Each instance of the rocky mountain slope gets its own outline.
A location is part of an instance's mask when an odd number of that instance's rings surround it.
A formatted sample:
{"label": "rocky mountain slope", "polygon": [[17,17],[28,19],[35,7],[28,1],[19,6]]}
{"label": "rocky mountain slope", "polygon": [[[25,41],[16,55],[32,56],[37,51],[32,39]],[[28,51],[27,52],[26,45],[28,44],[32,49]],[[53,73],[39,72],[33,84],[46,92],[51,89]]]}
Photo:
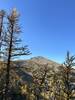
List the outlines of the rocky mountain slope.
{"label": "rocky mountain slope", "polygon": [[[57,71],[59,67],[60,64],[57,63],[53,61],[43,57],[39,56],[38,57],[34,57],[30,59],[26,60],[20,60],[12,62],[11,63],[11,73],[13,74],[11,74],[13,78],[15,77],[19,79],[20,81],[24,81],[30,83],[31,83],[33,79],[32,80],[33,72],[37,71],[36,72],[38,71],[39,72],[41,68],[43,70],[44,69],[44,65],[46,65],[50,68],[54,68],[55,71]],[[2,70],[3,67],[2,66],[4,65],[0,64],[1,65],[0,69]],[[1,72],[4,73],[6,72]],[[5,70],[5,67],[4,68]]]}
{"label": "rocky mountain slope", "polygon": [[40,65],[44,65],[48,64],[49,67],[53,67],[54,65],[55,69],[56,70],[57,70],[60,64],[57,63],[53,61],[43,57],[39,56],[35,57],[34,57],[28,60],[16,61],[14,64],[14,66],[21,67],[29,68],[33,68],[37,69]]}
{"label": "rocky mountain slope", "polygon": [[[55,72],[59,71],[60,68],[61,70],[60,65],[61,64],[56,63],[56,62],[40,56],[36,57],[34,57],[30,59],[26,60],[15,61],[14,63],[14,67],[16,67],[16,70],[15,71],[19,76],[20,77],[24,80],[28,81],[26,82],[31,82],[32,80],[32,74],[36,69],[36,71],[40,71],[40,69],[43,69],[44,65],[47,65],[47,67],[52,68],[53,68]],[[71,72],[72,76],[72,77],[75,83],[75,78],[74,77],[75,73],[75,69],[72,69],[72,74]]]}
{"label": "rocky mountain slope", "polygon": [[[55,71],[58,71],[58,69],[60,65],[60,64],[57,63],[53,61],[43,57],[39,56],[38,57],[34,57],[28,60],[26,60],[14,61],[13,66],[14,70],[13,75],[15,72],[15,75],[20,77],[22,81],[27,81],[25,82],[31,83],[32,81],[33,72],[37,72],[38,71],[39,72],[41,68],[43,70],[45,65],[50,68],[54,68]],[[12,65],[11,64],[11,66],[12,66]],[[15,67],[15,68],[14,69],[14,67]]]}

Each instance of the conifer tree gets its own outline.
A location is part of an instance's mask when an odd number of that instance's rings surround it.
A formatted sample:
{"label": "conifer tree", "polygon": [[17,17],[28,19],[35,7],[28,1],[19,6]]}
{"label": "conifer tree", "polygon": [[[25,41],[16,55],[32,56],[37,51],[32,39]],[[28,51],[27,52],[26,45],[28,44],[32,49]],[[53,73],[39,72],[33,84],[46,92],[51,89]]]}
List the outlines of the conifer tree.
{"label": "conifer tree", "polygon": [[19,39],[18,38],[20,31],[21,33],[20,27],[18,21],[19,23],[19,15],[17,11],[15,10],[17,9],[13,9],[11,13],[7,16],[7,24],[6,29],[7,27],[6,34],[6,38],[5,36],[3,43],[4,41],[3,45],[4,43],[4,48],[3,46],[2,51],[3,57],[6,63],[6,80],[5,93],[5,97],[4,95],[5,99],[5,100],[9,100],[8,97],[9,97],[10,89],[10,83],[9,85],[10,81],[10,75],[11,67],[11,63],[13,60],[13,58],[14,60],[16,56],[18,56],[29,55],[30,53],[27,45],[21,47],[17,45],[22,41]]}
{"label": "conifer tree", "polygon": [[71,77],[72,71],[73,66],[75,66],[75,56],[70,56],[70,53],[68,51],[67,54],[66,60],[64,64],[63,75],[62,73],[64,84],[64,91],[66,95],[66,100],[70,100],[73,95],[72,83],[71,85],[72,82],[72,79],[70,79],[74,76]]}

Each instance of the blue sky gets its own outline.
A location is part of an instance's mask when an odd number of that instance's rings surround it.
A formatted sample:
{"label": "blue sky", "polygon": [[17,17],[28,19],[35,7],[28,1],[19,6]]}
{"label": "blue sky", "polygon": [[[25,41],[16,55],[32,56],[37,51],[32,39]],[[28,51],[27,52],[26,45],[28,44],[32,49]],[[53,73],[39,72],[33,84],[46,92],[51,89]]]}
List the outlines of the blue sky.
{"label": "blue sky", "polygon": [[32,55],[28,57],[37,56],[43,56],[47,58],[47,57],[58,62],[63,62],[67,51],[68,50],[73,54],[75,54],[75,20],[75,0],[0,0],[0,9],[5,9],[8,13],[12,8],[16,7],[18,11],[19,11],[21,16],[20,17],[20,22],[22,27],[22,31],[21,38],[23,39],[23,43],[21,44],[28,44],[30,49],[32,53]]}

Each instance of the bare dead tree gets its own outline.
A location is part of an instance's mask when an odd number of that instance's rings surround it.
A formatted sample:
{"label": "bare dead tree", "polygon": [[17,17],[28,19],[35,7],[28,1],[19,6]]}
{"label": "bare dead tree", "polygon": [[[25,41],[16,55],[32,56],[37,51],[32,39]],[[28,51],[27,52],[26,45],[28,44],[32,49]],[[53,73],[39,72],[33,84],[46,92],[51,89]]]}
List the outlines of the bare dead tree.
{"label": "bare dead tree", "polygon": [[6,11],[2,10],[0,12],[0,40],[1,40],[3,28],[3,22],[5,14],[5,12]]}
{"label": "bare dead tree", "polygon": [[0,12],[0,50],[1,52],[1,48],[3,36],[3,32],[4,28],[3,30],[3,24],[5,13],[4,9],[3,11],[2,9]]}

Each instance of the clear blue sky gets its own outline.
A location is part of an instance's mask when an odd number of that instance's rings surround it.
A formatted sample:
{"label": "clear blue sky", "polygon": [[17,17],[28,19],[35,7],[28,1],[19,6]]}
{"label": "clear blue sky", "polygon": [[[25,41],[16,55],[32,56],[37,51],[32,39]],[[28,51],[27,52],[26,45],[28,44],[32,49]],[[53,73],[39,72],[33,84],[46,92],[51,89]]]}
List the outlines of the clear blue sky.
{"label": "clear blue sky", "polygon": [[21,20],[20,22],[22,26],[22,30],[23,32],[21,36],[23,40],[23,44],[28,44],[30,49],[32,53],[32,55],[28,57],[35,56],[42,56],[47,57],[51,59],[59,62],[63,62],[67,51],[68,50],[74,54],[75,54],[75,0],[0,0],[0,9],[6,9],[4,10],[9,11],[14,7],[16,7],[19,12],[20,12],[21,16]]}

